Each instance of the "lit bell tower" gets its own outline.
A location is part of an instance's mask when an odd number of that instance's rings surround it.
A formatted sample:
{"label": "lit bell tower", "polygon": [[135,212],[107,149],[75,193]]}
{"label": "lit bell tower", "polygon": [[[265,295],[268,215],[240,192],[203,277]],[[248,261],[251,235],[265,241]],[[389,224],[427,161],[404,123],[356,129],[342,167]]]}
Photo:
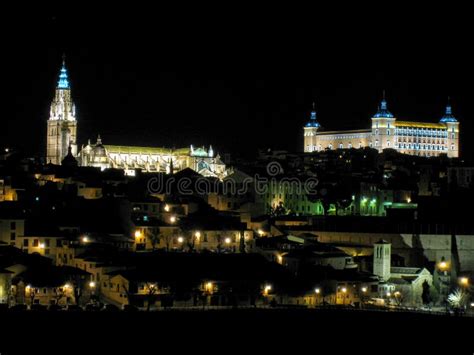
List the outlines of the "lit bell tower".
{"label": "lit bell tower", "polygon": [[65,59],[63,55],[63,60],[62,67],[60,71],[59,80],[56,89],[55,96],[51,104],[50,115],[47,125],[47,163],[60,165],[62,160],[68,153],[69,146],[71,146],[71,151],[73,156],[77,156],[77,147],[76,138],[77,126],[75,105],[72,101],[69,81],[65,63]]}

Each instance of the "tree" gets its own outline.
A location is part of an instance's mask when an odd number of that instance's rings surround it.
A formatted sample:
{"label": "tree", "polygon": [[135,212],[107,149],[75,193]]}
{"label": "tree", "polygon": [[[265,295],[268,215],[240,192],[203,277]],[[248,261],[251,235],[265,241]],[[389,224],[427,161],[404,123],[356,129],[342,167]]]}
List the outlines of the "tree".
{"label": "tree", "polygon": [[464,290],[457,288],[455,291],[448,296],[448,303],[456,310],[464,309],[467,304],[468,300],[468,294]]}
{"label": "tree", "polygon": [[429,283],[425,280],[423,284],[422,285],[423,290],[422,291],[422,298],[423,304],[427,305],[428,304],[431,302],[430,287]]}
{"label": "tree", "polygon": [[158,286],[155,284],[147,282],[145,286],[147,303],[147,311],[150,311],[152,301],[153,302],[153,304],[156,299],[156,295],[158,292]]}
{"label": "tree", "polygon": [[163,236],[155,229],[148,229],[147,231],[148,237],[150,241],[152,248],[153,251],[155,251],[157,245],[159,245],[160,241],[161,240]]}

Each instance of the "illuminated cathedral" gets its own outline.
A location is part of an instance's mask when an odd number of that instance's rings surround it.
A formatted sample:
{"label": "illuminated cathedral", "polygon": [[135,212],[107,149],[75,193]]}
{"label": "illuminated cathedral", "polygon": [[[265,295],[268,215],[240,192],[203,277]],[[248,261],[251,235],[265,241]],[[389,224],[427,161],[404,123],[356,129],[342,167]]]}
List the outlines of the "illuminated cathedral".
{"label": "illuminated cathedral", "polygon": [[323,131],[317,119],[317,114],[313,104],[309,122],[304,127],[304,152],[311,152],[336,149],[345,149],[371,147],[381,152],[385,149],[393,149],[405,154],[430,157],[445,154],[449,157],[454,158],[459,157],[459,136],[460,132],[459,123],[452,113],[452,108],[448,100],[445,113],[438,122],[432,123],[404,121],[398,120],[388,109],[387,102],[384,96],[378,109],[371,119],[371,127],[363,129],[339,131]]}
{"label": "illuminated cathedral", "polygon": [[211,146],[207,149],[203,147],[197,147],[193,146],[177,149],[153,147],[123,146],[103,144],[100,135],[93,145],[90,141],[78,151],[76,110],[71,95],[71,90],[64,58],[54,98],[51,106],[50,115],[47,125],[47,163],[61,164],[65,158],[69,159],[75,158],[80,166],[96,167],[102,170],[109,168],[123,169],[127,175],[134,175],[137,170],[148,172],[160,172],[173,173],[189,167],[204,176],[222,178],[227,175],[227,168],[220,158],[219,154],[215,154]]}

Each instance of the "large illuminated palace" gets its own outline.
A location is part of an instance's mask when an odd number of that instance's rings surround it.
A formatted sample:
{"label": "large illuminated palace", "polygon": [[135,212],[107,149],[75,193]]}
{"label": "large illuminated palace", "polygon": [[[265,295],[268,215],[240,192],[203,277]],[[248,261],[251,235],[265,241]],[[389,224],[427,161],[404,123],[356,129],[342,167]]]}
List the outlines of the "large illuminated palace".
{"label": "large illuminated palace", "polygon": [[436,123],[398,121],[388,109],[385,97],[384,96],[377,112],[372,118],[371,128],[355,130],[339,131],[322,131],[317,119],[314,107],[311,112],[310,121],[304,126],[304,152],[321,151],[327,149],[344,149],[370,147],[376,149],[381,152],[385,149],[391,148],[405,154],[424,156],[438,156],[445,153],[448,157],[459,157],[459,123],[453,115],[451,105],[447,103],[445,115]]}
{"label": "large illuminated palace", "polygon": [[137,169],[148,172],[176,172],[186,168],[190,168],[205,176],[212,176],[222,178],[227,174],[226,166],[221,160],[219,155],[214,153],[212,147],[206,148],[194,148],[192,145],[188,148],[175,149],[154,147],[122,146],[103,144],[99,136],[95,144],[89,142],[78,151],[76,139],[77,124],[75,108],[71,95],[71,89],[64,60],[54,98],[51,105],[50,116],[47,131],[47,162],[54,164],[60,164],[69,153],[76,158],[80,166],[98,167],[103,170],[107,168],[115,168],[122,169],[129,175],[133,175]]}

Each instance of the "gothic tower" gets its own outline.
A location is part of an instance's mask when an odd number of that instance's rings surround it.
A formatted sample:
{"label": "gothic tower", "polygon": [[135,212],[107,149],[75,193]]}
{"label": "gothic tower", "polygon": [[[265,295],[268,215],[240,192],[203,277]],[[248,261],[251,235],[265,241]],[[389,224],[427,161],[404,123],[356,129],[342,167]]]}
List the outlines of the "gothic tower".
{"label": "gothic tower", "polygon": [[380,280],[386,281],[390,278],[391,272],[391,244],[383,240],[381,240],[374,244],[373,267],[373,274],[379,276]]}
{"label": "gothic tower", "polygon": [[68,153],[69,145],[71,148],[71,152],[73,156],[77,156],[77,150],[76,137],[77,125],[75,107],[71,97],[71,92],[64,58],[54,98],[51,105],[50,112],[50,116],[47,125],[47,163],[57,164],[61,164],[61,162]]}

